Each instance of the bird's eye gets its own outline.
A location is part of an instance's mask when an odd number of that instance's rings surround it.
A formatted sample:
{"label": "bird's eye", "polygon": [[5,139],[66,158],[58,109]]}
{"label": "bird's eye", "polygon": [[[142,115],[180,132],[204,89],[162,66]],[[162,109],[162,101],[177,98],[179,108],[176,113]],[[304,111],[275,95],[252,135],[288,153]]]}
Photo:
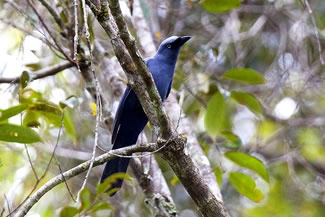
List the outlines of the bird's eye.
{"label": "bird's eye", "polygon": [[167,48],[171,48],[172,47],[171,44],[167,44]]}

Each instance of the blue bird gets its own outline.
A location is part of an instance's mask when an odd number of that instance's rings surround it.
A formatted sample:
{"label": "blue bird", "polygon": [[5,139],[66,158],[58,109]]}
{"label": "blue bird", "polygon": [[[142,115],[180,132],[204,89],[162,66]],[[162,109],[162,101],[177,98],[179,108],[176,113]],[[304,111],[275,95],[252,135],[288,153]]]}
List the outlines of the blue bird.
{"label": "blue bird", "polygon": [[[136,144],[139,135],[147,124],[148,119],[135,93],[131,88],[127,87],[120,101],[113,124],[113,129],[111,141],[113,145],[113,149],[117,149]],[[189,36],[180,37],[176,36],[172,36],[162,42],[156,54],[151,58],[145,60],[146,64],[153,77],[156,86],[163,102],[168,96],[171,89],[176,62],[181,48],[185,42],[192,38]],[[101,177],[100,183],[104,182],[106,178],[113,174],[122,172],[126,173],[130,158],[120,158],[118,157],[107,162]],[[121,188],[123,180],[119,178],[112,186],[111,188]],[[115,194],[114,192],[111,196]]]}

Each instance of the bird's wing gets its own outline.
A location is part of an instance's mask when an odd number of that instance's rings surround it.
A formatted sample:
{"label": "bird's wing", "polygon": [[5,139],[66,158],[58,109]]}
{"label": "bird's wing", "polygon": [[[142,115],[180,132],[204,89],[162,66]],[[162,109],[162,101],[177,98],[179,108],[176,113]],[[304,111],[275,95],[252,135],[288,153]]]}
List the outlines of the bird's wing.
{"label": "bird's wing", "polygon": [[125,102],[130,93],[131,89],[132,88],[127,87],[120,101],[115,117],[113,125],[113,129],[111,143],[114,144],[119,130],[120,124],[120,119],[122,115],[124,107]]}
{"label": "bird's wing", "polygon": [[169,84],[166,96],[165,100],[166,99],[167,99],[171,90],[172,84],[172,80]]}

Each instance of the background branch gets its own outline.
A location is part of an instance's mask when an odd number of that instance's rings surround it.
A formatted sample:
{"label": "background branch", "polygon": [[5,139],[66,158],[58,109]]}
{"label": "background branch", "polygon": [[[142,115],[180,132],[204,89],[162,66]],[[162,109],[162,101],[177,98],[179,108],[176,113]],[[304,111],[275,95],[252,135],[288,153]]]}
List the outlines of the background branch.
{"label": "background branch", "polygon": [[[54,75],[64,70],[73,67],[71,66],[75,66],[70,62],[68,61],[64,61],[55,65],[43,68],[34,72],[33,75],[32,80],[35,80],[43,78]],[[0,83],[18,83],[20,78],[21,77],[18,77],[14,78],[0,78]]]}

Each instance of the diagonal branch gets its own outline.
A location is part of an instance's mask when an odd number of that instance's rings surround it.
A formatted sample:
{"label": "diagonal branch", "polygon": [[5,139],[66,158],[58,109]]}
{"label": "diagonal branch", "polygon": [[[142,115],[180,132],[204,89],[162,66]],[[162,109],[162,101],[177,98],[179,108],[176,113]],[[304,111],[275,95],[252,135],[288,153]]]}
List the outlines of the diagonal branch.
{"label": "diagonal branch", "polygon": [[[92,160],[89,160],[61,174],[56,176],[49,181],[41,187],[33,194],[28,198],[24,204],[18,211],[15,215],[15,217],[21,217],[25,216],[28,212],[41,198],[43,196],[52,189],[56,186],[71,178],[80,174],[88,170],[91,164]],[[116,155],[131,155],[132,153],[149,151],[150,152],[155,150],[159,147],[155,144],[140,144],[138,145],[134,145],[127,147],[119,149],[112,150],[100,156],[96,157],[93,163],[93,167],[95,167],[105,163],[110,160],[114,159]]]}

